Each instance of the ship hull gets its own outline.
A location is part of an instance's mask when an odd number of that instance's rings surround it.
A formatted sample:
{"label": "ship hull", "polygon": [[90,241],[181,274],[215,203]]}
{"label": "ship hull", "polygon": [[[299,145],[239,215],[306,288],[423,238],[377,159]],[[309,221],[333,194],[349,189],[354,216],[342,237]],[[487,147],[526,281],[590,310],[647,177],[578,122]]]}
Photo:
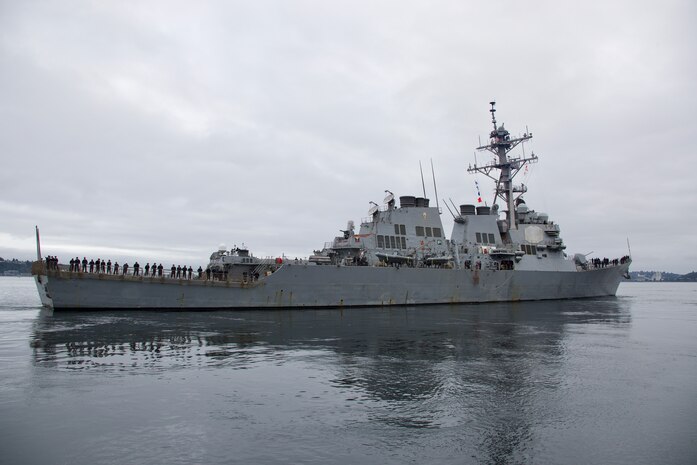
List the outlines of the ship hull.
{"label": "ship hull", "polygon": [[615,295],[620,282],[628,268],[628,264],[586,271],[540,271],[464,270],[433,268],[352,267],[285,265],[271,275],[252,283],[229,282],[71,273],[53,271],[36,277],[43,304],[56,310],[141,309],[188,310],[283,308],[311,308],[451,304],[533,300],[568,299]]}

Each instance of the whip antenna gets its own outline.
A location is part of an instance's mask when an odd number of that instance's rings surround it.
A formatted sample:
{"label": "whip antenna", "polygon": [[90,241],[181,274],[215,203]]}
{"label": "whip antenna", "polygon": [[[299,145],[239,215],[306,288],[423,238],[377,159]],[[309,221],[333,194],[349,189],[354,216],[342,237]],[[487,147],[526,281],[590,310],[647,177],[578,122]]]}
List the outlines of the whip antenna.
{"label": "whip antenna", "polygon": [[41,251],[40,244],[40,239],[39,230],[38,226],[35,226],[36,238],[37,259],[37,261],[42,261]]}
{"label": "whip antenna", "polygon": [[627,242],[628,250],[629,257],[631,258],[631,250],[628,236],[627,238]]}
{"label": "whip antenna", "polygon": [[431,165],[433,181],[437,207],[440,213],[438,196],[437,191],[436,181],[435,177],[433,164],[432,159],[430,161]]}
{"label": "whip antenna", "polygon": [[422,183],[423,193],[425,199],[426,197],[425,184],[423,175],[423,171],[421,163],[421,161],[419,161],[420,170]]}
{"label": "whip antenna", "polygon": [[450,208],[447,202],[445,202],[446,207],[449,211],[455,220],[457,218],[453,212]]}

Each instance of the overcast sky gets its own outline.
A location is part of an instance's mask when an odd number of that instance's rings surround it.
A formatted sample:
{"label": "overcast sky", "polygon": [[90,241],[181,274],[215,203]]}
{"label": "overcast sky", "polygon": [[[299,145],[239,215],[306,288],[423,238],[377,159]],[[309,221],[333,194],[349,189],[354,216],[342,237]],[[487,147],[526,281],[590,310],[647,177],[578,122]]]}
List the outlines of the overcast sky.
{"label": "overcast sky", "polygon": [[[527,204],[559,223],[568,251],[613,257],[625,255],[629,237],[635,270],[650,269],[685,273],[697,269],[697,184],[694,179],[694,142],[697,138],[697,1],[568,1],[328,1],[114,2],[40,1],[0,1],[0,257],[30,259],[34,256],[34,224],[41,228],[43,253],[57,255],[65,262],[72,256],[200,265],[221,242],[230,247],[244,243],[258,256],[306,256],[332,238],[351,220],[366,218],[370,200],[381,204],[386,188],[398,195],[421,195],[420,160],[428,173],[433,159],[440,200],[450,198],[457,204],[476,202],[475,176],[466,173],[477,145],[491,130],[488,101],[497,100],[497,117],[512,134],[534,133],[525,153],[535,152],[540,161],[526,174]],[[493,184],[478,176],[484,198],[491,204]],[[452,229],[452,216],[444,209],[445,230]],[[434,198],[431,180],[427,182],[428,197]]]}

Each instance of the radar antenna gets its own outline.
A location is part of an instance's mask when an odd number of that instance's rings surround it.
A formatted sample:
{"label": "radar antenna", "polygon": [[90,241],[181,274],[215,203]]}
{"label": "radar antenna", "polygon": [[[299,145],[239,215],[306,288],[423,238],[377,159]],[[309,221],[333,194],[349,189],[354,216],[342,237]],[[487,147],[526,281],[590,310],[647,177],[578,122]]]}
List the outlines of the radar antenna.
{"label": "radar antenna", "polygon": [[378,204],[372,201],[368,202],[372,205],[370,209],[369,208],[369,213],[370,215],[374,215],[378,210]]}
{"label": "radar antenna", "polygon": [[[511,157],[507,154],[520,144],[532,138],[532,134],[527,132],[520,137],[511,139],[510,134],[503,125],[498,126],[495,117],[495,101],[490,101],[493,129],[490,134],[490,141],[488,145],[482,145],[476,150],[490,152],[496,156],[495,160],[482,166],[478,166],[475,155],[475,166],[470,165],[467,171],[471,173],[480,172],[496,182],[495,195],[493,205],[497,206],[497,200],[501,199],[508,208],[506,212],[508,225],[511,230],[517,229],[517,222],[515,212],[515,201],[527,191],[526,185],[514,186],[513,179],[524,166],[529,163],[536,163],[538,158],[533,152],[530,157]],[[500,171],[498,178],[491,174],[495,169]]]}

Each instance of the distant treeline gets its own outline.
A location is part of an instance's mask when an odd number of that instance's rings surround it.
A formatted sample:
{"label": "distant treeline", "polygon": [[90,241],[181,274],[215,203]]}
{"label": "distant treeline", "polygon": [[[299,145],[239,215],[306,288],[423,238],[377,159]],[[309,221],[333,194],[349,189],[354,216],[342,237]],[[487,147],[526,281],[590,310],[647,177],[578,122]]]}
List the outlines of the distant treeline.
{"label": "distant treeline", "polygon": [[630,271],[631,280],[640,281],[650,281],[673,282],[697,282],[697,272],[693,271],[693,272],[682,275],[674,273],[658,271]]}
{"label": "distant treeline", "polygon": [[6,260],[0,257],[0,275],[4,274],[5,271],[15,271],[19,274],[31,274],[32,261],[20,261],[16,259]]}

